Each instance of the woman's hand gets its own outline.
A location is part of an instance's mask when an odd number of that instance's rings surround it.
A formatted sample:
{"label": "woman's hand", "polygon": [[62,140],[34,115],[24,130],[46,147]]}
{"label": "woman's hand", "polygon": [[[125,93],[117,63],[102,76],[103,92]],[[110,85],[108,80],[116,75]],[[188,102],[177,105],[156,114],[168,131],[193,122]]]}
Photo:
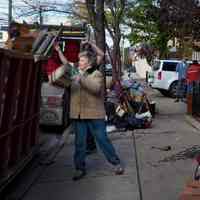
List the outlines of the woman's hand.
{"label": "woman's hand", "polygon": [[89,40],[84,40],[80,43],[83,45],[88,44],[92,46],[93,47],[97,46],[96,45],[95,41]]}
{"label": "woman's hand", "polygon": [[57,52],[61,51],[61,49],[58,43],[55,43],[54,48]]}
{"label": "woman's hand", "polygon": [[87,40],[82,40],[81,43],[81,45],[85,45],[86,44],[90,42]]}
{"label": "woman's hand", "polygon": [[63,53],[58,43],[56,43],[54,44],[54,48],[58,53],[59,57],[61,61],[64,65],[69,63]]}

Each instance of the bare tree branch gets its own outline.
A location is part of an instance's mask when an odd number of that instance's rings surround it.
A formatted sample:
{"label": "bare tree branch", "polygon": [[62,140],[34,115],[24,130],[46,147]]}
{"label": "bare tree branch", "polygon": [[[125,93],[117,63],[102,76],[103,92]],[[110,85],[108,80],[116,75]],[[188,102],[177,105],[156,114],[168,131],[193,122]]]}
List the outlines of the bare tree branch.
{"label": "bare tree branch", "polygon": [[93,0],[86,0],[86,4],[89,16],[89,19],[92,26],[97,27],[96,25],[96,21],[95,18],[96,20],[96,15],[94,5],[95,7],[95,1]]}
{"label": "bare tree branch", "polygon": [[109,57],[111,61],[111,63],[113,63],[113,59],[112,54],[109,47],[107,43],[106,42],[106,47]]}
{"label": "bare tree branch", "polygon": [[109,25],[107,19],[105,17],[105,26],[113,40],[114,40],[115,34],[114,36],[114,31],[112,29]]}

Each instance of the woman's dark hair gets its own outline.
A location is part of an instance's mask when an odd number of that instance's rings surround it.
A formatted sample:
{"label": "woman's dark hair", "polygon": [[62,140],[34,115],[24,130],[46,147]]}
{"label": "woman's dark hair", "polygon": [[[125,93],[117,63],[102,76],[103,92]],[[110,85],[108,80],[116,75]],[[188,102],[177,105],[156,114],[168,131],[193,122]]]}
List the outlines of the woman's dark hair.
{"label": "woman's dark hair", "polygon": [[85,44],[81,44],[80,49],[81,53],[83,51],[85,51],[93,52],[92,46],[88,43],[83,43]]}
{"label": "woman's dark hair", "polygon": [[85,51],[91,53],[89,54],[94,54],[92,55],[96,57],[97,56],[96,51],[93,50],[95,49],[93,49],[91,44],[89,43],[83,43],[85,44],[81,44],[80,48],[80,52],[81,52]]}

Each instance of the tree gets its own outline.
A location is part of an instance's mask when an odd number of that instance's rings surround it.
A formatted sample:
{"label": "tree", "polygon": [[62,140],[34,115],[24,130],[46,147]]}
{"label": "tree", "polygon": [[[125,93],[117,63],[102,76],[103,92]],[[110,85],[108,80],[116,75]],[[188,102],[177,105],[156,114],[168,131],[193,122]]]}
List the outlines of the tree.
{"label": "tree", "polygon": [[79,19],[80,21],[80,19],[88,23],[89,23],[89,17],[87,7],[85,1],[86,0],[74,0],[73,7],[74,18],[77,19]]}
{"label": "tree", "polygon": [[16,14],[18,18],[32,16],[37,16],[35,17],[39,18],[39,23],[42,24],[43,24],[43,15],[46,13],[51,13],[49,12],[56,13],[63,13],[67,15],[71,14],[72,12],[71,8],[71,4],[67,3],[59,3],[55,0],[50,1],[42,0],[43,1],[37,0],[22,0],[23,5],[17,6],[16,13]]}
{"label": "tree", "polygon": [[183,0],[185,1],[177,0],[173,0],[169,1],[165,0],[161,0],[159,1],[160,9],[160,18],[163,29],[164,28],[168,30],[169,34],[175,37],[179,40],[180,48],[182,51],[182,55],[185,49],[185,42],[188,38],[190,39],[190,43],[195,40],[199,40],[200,38],[200,32],[199,28],[200,22],[200,18],[199,1],[195,0]]}
{"label": "tree", "polygon": [[102,49],[105,52],[106,47],[105,42],[105,31],[104,20],[105,22],[104,13],[104,1],[98,0],[75,0],[74,5],[74,11],[75,17],[87,22],[89,24],[93,27],[95,39],[98,47]]}
{"label": "tree", "polygon": [[122,35],[122,28],[121,26],[124,20],[124,15],[128,5],[128,1],[126,0],[115,0],[117,1],[111,0],[112,1],[107,0],[105,1],[106,5],[105,16],[105,22],[106,28],[110,34],[111,37],[113,41],[112,63],[113,69],[113,76],[114,80],[120,79],[121,73],[121,58],[120,43]]}
{"label": "tree", "polygon": [[[156,0],[136,0],[134,4],[132,4],[132,6],[128,11],[127,16],[125,21],[127,25],[131,28],[131,32],[128,36],[129,39],[132,44],[142,43],[146,43],[148,48],[147,49],[148,53],[149,51],[149,46],[153,49],[158,49],[161,57],[166,57],[166,56],[168,52],[167,44],[169,39],[170,39],[168,32],[161,26],[160,17],[160,9],[158,5]],[[151,60],[152,55],[148,54],[148,58]]]}
{"label": "tree", "polygon": [[105,52],[106,51],[105,38],[105,26],[104,21],[105,23],[104,8],[104,0],[87,0],[85,1],[88,13],[89,21],[90,23],[94,29],[95,37],[97,45],[100,48]]}
{"label": "tree", "polygon": [[98,47],[102,49],[102,51],[106,52],[105,33],[105,27],[104,4],[104,0],[75,0],[74,5],[74,10],[75,16],[81,19],[82,20],[84,20],[93,27],[96,43]]}
{"label": "tree", "polygon": [[105,51],[106,47],[105,38],[105,27],[108,31],[113,41],[113,47],[112,52],[110,52],[113,69],[113,78],[114,80],[119,79],[121,72],[121,64],[120,45],[121,35],[122,37],[121,30],[121,26],[125,12],[125,9],[128,4],[127,5],[128,0],[108,0],[102,1],[96,0],[85,0],[85,6],[83,1],[78,0],[80,1],[76,1],[76,5],[78,4],[79,7],[77,15],[83,19],[84,19],[90,23],[94,29],[96,41],[97,41],[97,45]]}

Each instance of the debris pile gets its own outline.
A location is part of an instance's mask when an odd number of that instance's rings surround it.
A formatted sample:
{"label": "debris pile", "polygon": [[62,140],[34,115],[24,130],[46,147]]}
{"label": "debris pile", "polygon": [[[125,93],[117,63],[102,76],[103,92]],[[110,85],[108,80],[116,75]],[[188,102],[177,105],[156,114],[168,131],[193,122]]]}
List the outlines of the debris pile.
{"label": "debris pile", "polygon": [[128,80],[120,81],[116,82],[112,90],[109,90],[107,94],[106,105],[107,120],[108,124],[112,124],[116,126],[116,128],[122,129],[123,128],[127,130],[128,129],[130,130],[140,128],[150,128],[152,123],[152,111],[150,103],[144,90],[144,88],[141,84],[134,80],[130,79]]}

